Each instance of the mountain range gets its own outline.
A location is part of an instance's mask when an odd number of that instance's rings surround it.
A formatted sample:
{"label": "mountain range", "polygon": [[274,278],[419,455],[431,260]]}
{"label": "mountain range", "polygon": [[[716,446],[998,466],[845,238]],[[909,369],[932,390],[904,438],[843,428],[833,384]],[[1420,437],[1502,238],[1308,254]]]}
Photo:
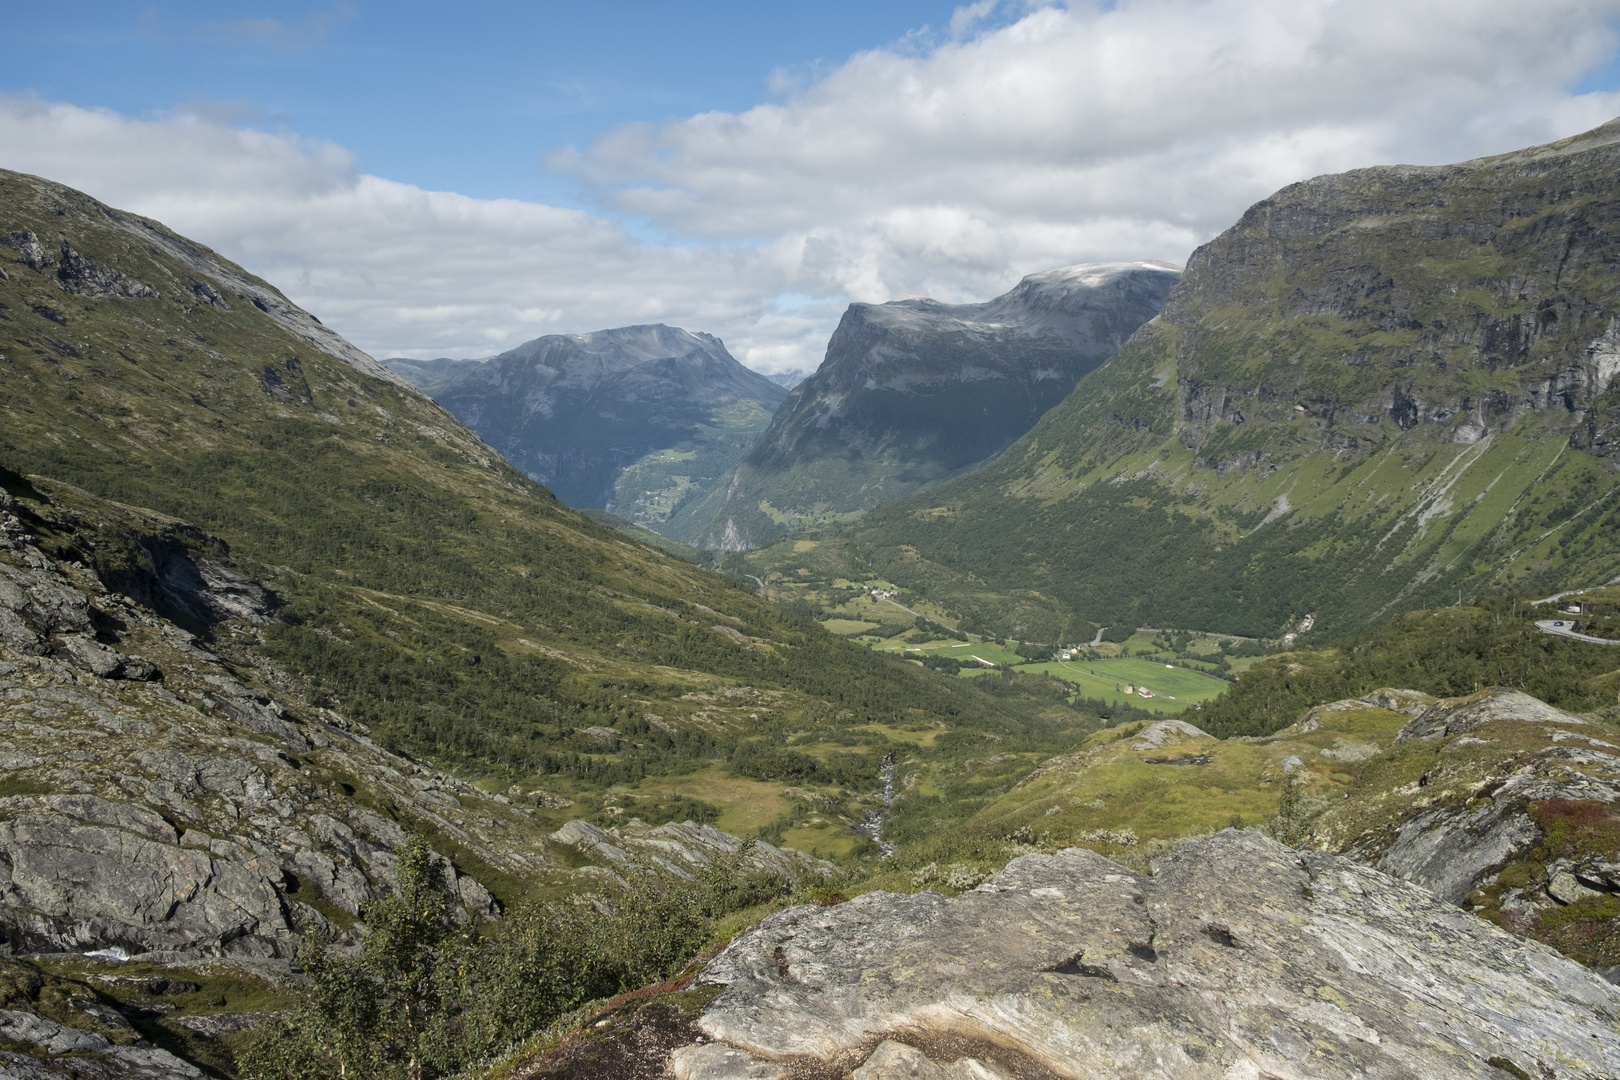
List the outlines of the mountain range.
{"label": "mountain range", "polygon": [[[817,374],[791,392],[745,374],[716,339],[658,326],[543,339],[494,361],[374,361],[262,280],[165,227],[35,176],[0,178],[0,935],[0,1072],[36,1080],[364,1075],[1035,1077],[1087,1070],[1146,1076],[1421,1075],[1602,1077],[1619,1069],[1620,727],[1614,649],[1543,632],[1538,597],[1618,574],[1620,121],[1575,139],[1451,167],[1367,169],[1284,188],[1174,271],[1133,263],[1038,274],[988,305],[853,305]],[[664,528],[732,548],[806,521],[827,521],[703,570],[570,509],[529,474],[545,468],[622,511],[626,476],[697,476],[695,448],[731,409],[765,434],[710,493],[637,504]],[[1105,650],[1127,670],[1225,685],[1166,720],[1137,688],[1099,698],[1074,679]],[[516,436],[561,416],[582,443],[516,467],[413,382]],[[1620,588],[1560,601],[1612,635]],[[1148,621],[1289,641],[1289,651],[1148,630]],[[654,436],[618,453],[594,421],[636,436],[635,415]],[[831,596],[859,618],[815,624]],[[1091,641],[1058,660],[1040,642]]]}
{"label": "mountain range", "polygon": [[685,503],[669,523],[669,535],[724,552],[754,547],[791,528],[866,509],[969,471],[1012,443],[1156,312],[1179,273],[1156,264],[1099,264],[1063,268],[1028,276],[1010,291],[985,303],[952,305],[925,298],[850,305],[830,339],[825,358],[816,372],[795,388],[747,456],[705,494]]}
{"label": "mountain range", "polygon": [[537,338],[488,360],[386,361],[386,365],[430,394],[512,463],[575,508],[601,508],[639,525],[659,529],[681,505],[704,492],[751,447],[788,391],[736,361],[717,338],[659,324]]}
{"label": "mountain range", "polygon": [[[818,757],[781,747],[793,732],[856,713],[869,722],[1034,725],[1040,745],[1063,746],[1066,725],[1088,722],[1065,703],[1003,701],[848,643],[716,576],[587,520],[502,459],[452,416],[255,277],[164,227],[35,177],[0,172],[0,369],[9,393],[0,406],[0,451],[13,495],[39,521],[38,549],[207,641],[247,691],[274,695],[289,715],[339,714],[389,752],[416,756],[505,790],[547,790],[598,815],[613,786],[655,825],[665,804],[747,833],[775,822],[802,846],[848,856],[862,843],[848,828],[877,784],[876,762],[850,747]],[[810,824],[781,789],[789,783],[831,786]],[[72,632],[99,635],[117,652],[121,632],[113,616]],[[39,616],[25,641],[54,641],[51,619]],[[517,880],[489,887],[508,900]],[[720,784],[682,778],[731,774]]]}
{"label": "mountain range", "polygon": [[1080,638],[1098,625],[1169,625],[1271,638],[1290,632],[1345,633],[1401,611],[1503,589],[1537,592],[1605,582],[1620,574],[1620,291],[1613,268],[1620,250],[1620,123],[1578,137],[1453,166],[1369,168],[1295,184],[1252,206],[1234,226],[1196,252],[1158,315],[989,466],[953,483],[873,509],[856,527],[814,533],[815,551],[783,545],[749,557],[754,575],[829,577],[877,574],[1009,634],[1047,641]]}

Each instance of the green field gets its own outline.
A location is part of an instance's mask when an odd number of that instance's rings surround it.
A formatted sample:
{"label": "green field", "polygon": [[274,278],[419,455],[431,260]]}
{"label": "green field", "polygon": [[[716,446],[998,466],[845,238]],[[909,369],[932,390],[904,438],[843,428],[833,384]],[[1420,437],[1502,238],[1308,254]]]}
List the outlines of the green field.
{"label": "green field", "polygon": [[834,634],[841,635],[852,634],[877,628],[879,624],[866,621],[834,618],[823,621],[821,625]]}
{"label": "green field", "polygon": [[997,665],[1015,665],[1025,663],[1025,658],[1008,649],[991,642],[978,642],[964,643],[947,639],[912,645],[896,640],[879,647],[883,650],[917,657],[923,655],[935,655],[957,660],[965,664],[971,664],[974,656]]}
{"label": "green field", "polygon": [[1136,659],[1067,662],[1060,661],[1022,666],[1019,671],[1045,673],[1076,684],[1085,697],[1100,698],[1115,704],[1128,699],[1122,690],[1123,685],[1145,686],[1156,695],[1151,699],[1130,694],[1129,700],[1135,707],[1164,712],[1179,712],[1213,699],[1228,688],[1226,681],[1181,667],[1167,667],[1162,663]]}

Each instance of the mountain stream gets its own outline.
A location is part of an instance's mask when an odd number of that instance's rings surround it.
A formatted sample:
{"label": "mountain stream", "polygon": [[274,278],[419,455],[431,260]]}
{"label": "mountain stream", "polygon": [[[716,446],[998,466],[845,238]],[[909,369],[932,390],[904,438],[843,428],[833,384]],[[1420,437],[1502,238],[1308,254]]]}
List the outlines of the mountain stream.
{"label": "mountain stream", "polygon": [[888,754],[884,758],[880,767],[881,789],[879,793],[882,805],[880,809],[869,810],[860,823],[854,826],[854,831],[871,838],[877,843],[881,858],[887,858],[894,853],[895,848],[893,844],[880,838],[893,798],[893,783],[895,762],[893,754]]}

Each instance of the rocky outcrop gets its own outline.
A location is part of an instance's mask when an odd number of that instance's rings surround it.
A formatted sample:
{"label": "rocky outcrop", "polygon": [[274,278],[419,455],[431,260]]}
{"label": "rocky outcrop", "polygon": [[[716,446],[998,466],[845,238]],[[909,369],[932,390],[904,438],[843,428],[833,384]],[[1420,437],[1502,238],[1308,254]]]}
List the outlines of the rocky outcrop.
{"label": "rocky outcrop", "polygon": [[36,235],[32,230],[9,233],[0,237],[0,244],[17,250],[28,267],[36,272],[55,265]]}
{"label": "rocky outcrop", "polygon": [[665,873],[690,881],[695,872],[720,860],[740,856],[739,865],[742,869],[780,874],[795,879],[807,873],[825,877],[838,873],[835,865],[790,848],[778,848],[761,840],[748,843],[715,828],[689,821],[653,827],[634,819],[606,830],[580,819],[574,819],[552,834],[551,839],[601,859],[617,873]]}
{"label": "rocky outcrop", "polygon": [[[104,585],[83,563],[63,564],[43,553],[20,517],[23,506],[0,491],[0,793],[0,932],[9,951],[140,954],[176,960],[287,958],[297,949],[299,933],[318,927],[344,939],[363,905],[394,887],[396,854],[411,829],[429,833],[466,918],[493,917],[498,907],[487,889],[446,857],[469,858],[504,873],[529,876],[550,864],[528,813],[443,774],[381,750],[344,718],[250,684],[176,625]],[[254,624],[262,590],[224,565],[199,557],[189,562],[203,580],[184,595],[212,597],[239,627]]]}
{"label": "rocky outcrop", "polygon": [[[199,1068],[148,1042],[121,1010],[104,1001],[89,983],[49,975],[31,965],[0,956],[0,1075],[12,1080],[198,1080],[205,1075]],[[184,993],[201,989],[198,984],[148,978],[157,993]]]}
{"label": "rocky outcrop", "polygon": [[75,250],[64,239],[61,244],[61,259],[58,271],[58,279],[63,289],[77,295],[93,297],[133,299],[155,296],[155,290],[150,286],[132,279],[117,270],[97,264]]}
{"label": "rocky outcrop", "polygon": [[[924,297],[851,305],[832,336],[822,366],[795,388],[757,445],[707,499],[693,500],[675,524],[683,537],[720,550],[760,544],[798,521],[863,509],[959,474],[995,455],[1023,434],[1157,312],[1180,272],[1157,264],[1121,263],[1066,267],[1028,276],[1008,293],[982,304],[947,305]],[[778,511],[774,518],[759,511],[762,499]]]}
{"label": "rocky outcrop", "polygon": [[1595,1080],[1620,1070],[1620,991],[1544,946],[1518,939],[1400,880],[1337,856],[1293,851],[1257,834],[1229,830],[1155,861],[1151,874],[1136,873],[1081,848],[1018,858],[990,882],[958,897],[872,893],[832,908],[798,907],[773,915],[738,939],[704,969],[699,981],[725,987],[696,1021],[703,1037],[670,1054],[669,1073],[684,1080],[771,1080],[799,1075],[899,1078],[1159,1078],[1227,1080],[1389,1077],[1546,1077]]}
{"label": "rocky outcrop", "polygon": [[[1539,916],[1587,897],[1620,895],[1620,850],[1608,829],[1620,792],[1620,748],[1598,727],[1517,690],[1494,688],[1466,698],[1433,701],[1402,728],[1395,744],[1433,743],[1434,758],[1416,782],[1385,791],[1352,791],[1344,806],[1327,814],[1312,830],[1317,842],[1375,864],[1379,869],[1425,887],[1443,901],[1463,905],[1520,933],[1540,934]],[[1547,814],[1574,816],[1562,842],[1574,845],[1571,852],[1544,850]],[[1410,692],[1381,691],[1373,697],[1393,704],[1416,704]],[[1620,958],[1576,948],[1588,961],[1613,966]]]}
{"label": "rocky outcrop", "polygon": [[0,1074],[12,1080],[125,1080],[202,1080],[205,1075],[200,1069],[163,1049],[138,1041],[131,1045],[117,1045],[101,1034],[62,1024],[30,1012],[0,1009],[0,1042],[26,1048],[34,1053],[0,1050]]}
{"label": "rocky outcrop", "polygon": [[1176,744],[1191,738],[1209,738],[1208,733],[1197,727],[1184,721],[1171,719],[1152,723],[1140,732],[1131,746],[1132,750],[1156,749]]}

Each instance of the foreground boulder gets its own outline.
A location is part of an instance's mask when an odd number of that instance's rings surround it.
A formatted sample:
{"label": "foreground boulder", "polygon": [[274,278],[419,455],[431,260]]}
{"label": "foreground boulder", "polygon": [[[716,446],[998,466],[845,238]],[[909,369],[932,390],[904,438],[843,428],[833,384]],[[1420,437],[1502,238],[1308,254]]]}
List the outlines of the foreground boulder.
{"label": "foreground boulder", "polygon": [[1219,1078],[1546,1077],[1595,1079],[1620,1072],[1620,990],[1548,948],[1513,936],[1407,883],[1340,857],[1295,851],[1257,834],[1229,830],[1156,860],[1153,875],[1135,873],[1083,848],[1018,858],[992,881],[962,896],[869,894],[833,908],[797,907],[771,916],[708,964],[699,981],[725,987],[696,1020],[691,1042],[672,1051],[666,1068],[680,1080],[772,1080],[802,1073],[880,1080],[903,1077]]}

